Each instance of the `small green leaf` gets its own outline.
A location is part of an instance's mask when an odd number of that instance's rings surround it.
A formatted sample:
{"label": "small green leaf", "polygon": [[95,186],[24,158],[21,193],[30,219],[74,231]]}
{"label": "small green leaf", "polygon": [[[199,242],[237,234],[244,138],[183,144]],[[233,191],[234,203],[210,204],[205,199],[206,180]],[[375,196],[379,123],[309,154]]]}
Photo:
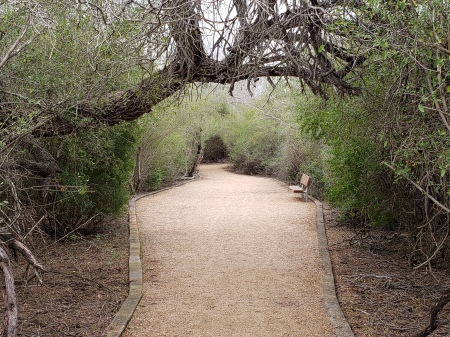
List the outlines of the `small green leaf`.
{"label": "small green leaf", "polygon": [[423,114],[424,110],[424,106],[421,104],[419,104],[418,108],[420,112],[422,112]]}
{"label": "small green leaf", "polygon": [[438,66],[442,66],[444,64],[445,60],[441,59],[435,59],[433,63],[434,63],[434,67],[437,68]]}
{"label": "small green leaf", "polygon": [[400,10],[404,10],[406,7],[406,3],[402,1],[400,1],[399,0],[398,5],[400,9]]}
{"label": "small green leaf", "polygon": [[446,169],[441,169],[441,177],[444,177],[446,173]]}
{"label": "small green leaf", "polygon": [[320,45],[318,49],[318,53],[322,53],[325,47],[324,45]]}
{"label": "small green leaf", "polygon": [[448,87],[447,85],[446,92],[449,93],[450,93],[450,84]]}

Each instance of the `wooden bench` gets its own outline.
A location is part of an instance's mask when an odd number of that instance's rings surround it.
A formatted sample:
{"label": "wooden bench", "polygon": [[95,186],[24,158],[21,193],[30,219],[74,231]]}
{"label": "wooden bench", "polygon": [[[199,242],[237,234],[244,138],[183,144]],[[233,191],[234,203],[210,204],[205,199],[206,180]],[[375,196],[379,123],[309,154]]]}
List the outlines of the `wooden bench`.
{"label": "wooden bench", "polygon": [[306,202],[308,202],[308,188],[310,184],[311,180],[310,176],[306,175],[307,174],[302,174],[299,185],[292,185],[288,187],[292,190],[293,190],[294,193],[300,193],[304,195],[305,197]]}

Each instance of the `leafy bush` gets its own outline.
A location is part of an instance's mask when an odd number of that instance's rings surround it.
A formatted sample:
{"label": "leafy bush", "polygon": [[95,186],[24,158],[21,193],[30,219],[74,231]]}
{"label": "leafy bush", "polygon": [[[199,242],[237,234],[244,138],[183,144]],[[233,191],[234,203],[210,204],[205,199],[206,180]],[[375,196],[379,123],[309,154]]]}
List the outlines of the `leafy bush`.
{"label": "leafy bush", "polygon": [[225,131],[225,138],[227,145],[230,150],[230,159],[236,171],[247,174],[257,174],[270,175],[273,171],[273,167],[281,147],[283,136],[276,124],[269,120],[262,119],[258,111],[250,108],[247,108],[228,115],[228,119]]}
{"label": "leafy bush", "polygon": [[51,145],[61,153],[58,161],[62,171],[57,178],[59,191],[52,193],[53,203],[50,207],[51,220],[47,224],[47,230],[63,234],[81,225],[90,219],[107,214],[118,214],[123,211],[129,197],[130,180],[134,164],[135,154],[140,131],[136,123],[128,123],[110,128],[106,128],[73,136],[69,136],[50,140]]}
{"label": "leafy bush", "polygon": [[211,160],[223,160],[228,154],[224,139],[225,129],[224,125],[230,114],[228,107],[225,103],[226,92],[216,92],[204,98],[198,97],[194,102],[186,99],[182,102],[165,101],[153,108],[152,114],[143,118],[139,122],[144,130],[140,146],[140,162],[134,173],[134,191],[154,190],[173,183],[181,177],[189,174],[197,157],[199,145],[205,144],[204,156],[206,161]]}
{"label": "leafy bush", "polygon": [[204,146],[203,153],[203,161],[212,163],[225,161],[228,157],[228,151],[226,146],[221,136],[216,135],[207,139]]}
{"label": "leafy bush", "polygon": [[352,98],[330,100],[327,105],[317,101],[313,104],[302,99],[298,99],[299,122],[304,133],[308,134],[314,145],[322,150],[317,151],[307,147],[305,152],[308,158],[316,158],[302,166],[303,170],[308,171],[314,179],[318,179],[311,185],[320,189],[319,195],[323,197],[350,219],[365,219],[364,221],[373,225],[392,225],[394,221],[392,206],[390,202],[392,198],[392,181],[391,176],[381,164],[384,158],[383,145],[376,139],[383,122],[377,118],[376,106],[373,110],[369,110],[358,99]]}
{"label": "leafy bush", "polygon": [[134,174],[134,188],[135,192],[156,190],[166,185],[170,185],[177,179],[185,174],[189,168],[197,144],[195,142],[200,126],[195,125],[192,121],[189,123],[190,114],[183,110],[176,107],[168,107],[161,105],[155,108],[151,116],[147,116],[139,121],[143,131],[143,135],[139,147],[139,164],[136,168]]}
{"label": "leafy bush", "polygon": [[159,189],[162,185],[164,181],[164,179],[167,179],[163,168],[161,167],[156,167],[152,168],[150,167],[146,181],[146,186],[151,190],[155,190]]}

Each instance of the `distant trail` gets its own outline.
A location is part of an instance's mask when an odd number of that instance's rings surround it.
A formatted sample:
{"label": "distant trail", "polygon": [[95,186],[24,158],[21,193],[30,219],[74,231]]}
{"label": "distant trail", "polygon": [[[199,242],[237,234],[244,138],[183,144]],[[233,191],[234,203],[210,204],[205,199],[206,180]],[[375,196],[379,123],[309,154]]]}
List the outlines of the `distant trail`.
{"label": "distant trail", "polygon": [[334,336],[322,302],[322,277],[324,273],[318,250],[314,203],[301,201],[284,186],[272,179],[239,175],[227,172],[224,165],[203,165],[200,171],[202,179],[139,200],[136,205],[142,249],[141,254],[144,274],[143,297],[124,335],[128,337],[327,337]]}

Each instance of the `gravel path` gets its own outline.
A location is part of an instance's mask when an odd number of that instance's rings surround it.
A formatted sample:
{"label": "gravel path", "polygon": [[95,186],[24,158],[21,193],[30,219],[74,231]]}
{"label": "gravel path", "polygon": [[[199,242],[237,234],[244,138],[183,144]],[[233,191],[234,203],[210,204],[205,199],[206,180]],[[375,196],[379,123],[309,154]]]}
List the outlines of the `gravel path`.
{"label": "gravel path", "polygon": [[141,254],[144,274],[143,297],[125,333],[124,337],[223,337],[315,337],[334,337],[323,306],[321,290],[323,271],[318,252],[314,203],[301,201],[283,185],[271,179],[233,174],[226,171],[224,165],[203,165],[200,172],[203,179],[138,200],[136,205],[142,248]]}

